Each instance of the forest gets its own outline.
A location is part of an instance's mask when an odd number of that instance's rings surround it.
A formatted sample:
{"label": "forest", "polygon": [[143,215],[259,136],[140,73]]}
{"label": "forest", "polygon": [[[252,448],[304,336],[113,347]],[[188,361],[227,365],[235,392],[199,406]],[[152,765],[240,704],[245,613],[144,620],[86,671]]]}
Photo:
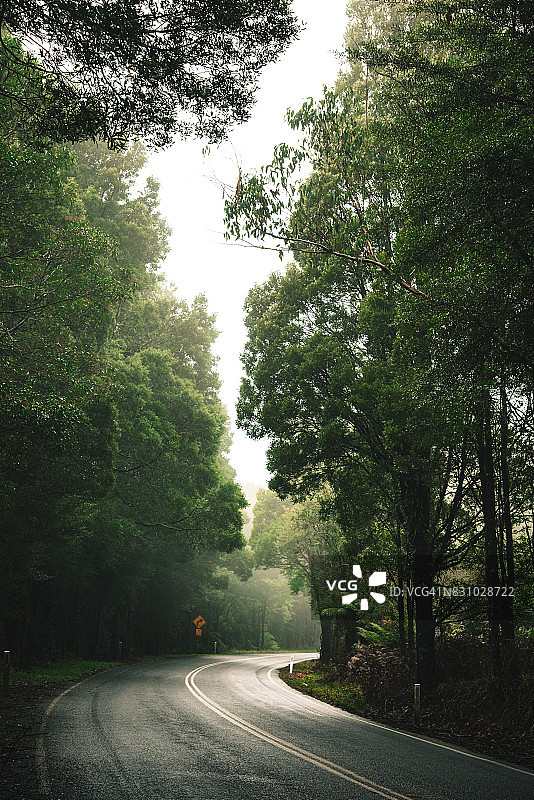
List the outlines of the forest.
{"label": "forest", "polygon": [[[108,3],[82,11],[78,3],[1,3],[0,94],[0,261],[1,420],[0,427],[0,643],[18,667],[70,657],[104,659],[173,652],[212,651],[216,640],[220,648],[309,647],[317,638],[307,598],[292,596],[280,571],[253,573],[253,558],[242,532],[246,499],[227,458],[230,442],[228,414],[218,397],[220,383],[213,346],[218,332],[203,295],[188,305],[166,281],[160,267],[168,253],[170,228],[159,212],[158,183],[146,173],[147,147],[168,145],[174,135],[201,131],[215,140],[250,111],[254,76],[294,37],[295,25],[284,2],[272,1],[225,12],[208,22],[196,7],[182,23],[189,32],[188,42],[172,32],[182,4],[166,4],[166,16],[145,17],[143,3]],[[193,620],[200,612],[207,621],[201,642],[196,641]],[[188,69],[161,70],[172,57],[181,64],[187,47]],[[195,80],[200,64],[210,80]],[[204,33],[202,48],[195,41],[198,30]]]}
{"label": "forest", "polygon": [[[295,585],[307,585],[322,628],[321,660],[352,659],[356,682],[362,645],[385,646],[415,657],[414,679],[427,691],[453,676],[488,680],[496,692],[511,684],[520,691],[530,724],[534,721],[533,374],[532,370],[534,293],[532,206],[534,186],[532,77],[534,17],[531,3],[493,1],[369,3],[352,0],[345,42],[348,65],[335,86],[287,114],[298,141],[277,146],[271,162],[243,175],[236,191],[228,191],[226,207],[227,236],[278,251],[290,264],[250,291],[246,305],[248,340],[243,357],[245,372],[238,408],[239,425],[252,437],[269,437],[270,503],[272,517],[251,539],[259,563],[284,565]],[[359,570],[364,578],[385,570],[389,585],[404,591],[387,593],[385,606],[371,600],[368,612],[356,601],[344,604],[331,579],[352,579]],[[364,668],[388,673],[377,654]]]}
{"label": "forest", "polygon": [[[286,115],[296,140],[277,146],[270,163],[243,173],[227,191],[225,218],[228,239],[274,250],[288,264],[249,291],[238,424],[252,439],[268,438],[269,489],[239,486],[228,458],[231,436],[213,349],[218,330],[204,295],[187,304],[160,271],[169,250],[170,229],[159,211],[158,183],[146,173],[147,148],[168,146],[175,136],[201,135],[216,143],[250,114],[257,74],[297,35],[297,24],[284,0],[217,5],[207,17],[196,3],[147,4],[112,0],[90,9],[70,0],[61,3],[2,2],[0,62],[0,342],[0,550],[0,644],[22,665],[70,657],[110,658],[132,655],[194,652],[196,614],[208,620],[200,649],[315,649],[319,642],[321,662],[342,664],[365,684],[370,671],[410,668],[409,677],[430,692],[457,670],[500,690],[511,683],[531,725],[534,720],[534,285],[532,207],[534,187],[533,115],[534,9],[524,0],[350,0],[345,45],[346,64],[335,85]],[[336,583],[386,572],[382,601],[346,602]]]}

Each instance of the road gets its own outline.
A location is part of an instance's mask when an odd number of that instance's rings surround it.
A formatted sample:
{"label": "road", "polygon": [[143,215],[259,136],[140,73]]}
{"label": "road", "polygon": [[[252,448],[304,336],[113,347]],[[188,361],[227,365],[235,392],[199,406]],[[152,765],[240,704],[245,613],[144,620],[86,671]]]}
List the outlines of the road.
{"label": "road", "polygon": [[38,747],[38,763],[42,794],[54,800],[275,800],[415,800],[534,800],[534,773],[488,759],[420,736],[396,731],[362,719],[302,695],[286,686],[276,675],[276,668],[288,663],[288,654],[256,656],[211,656],[157,661],[117,668],[95,676],[65,693],[49,708]]}

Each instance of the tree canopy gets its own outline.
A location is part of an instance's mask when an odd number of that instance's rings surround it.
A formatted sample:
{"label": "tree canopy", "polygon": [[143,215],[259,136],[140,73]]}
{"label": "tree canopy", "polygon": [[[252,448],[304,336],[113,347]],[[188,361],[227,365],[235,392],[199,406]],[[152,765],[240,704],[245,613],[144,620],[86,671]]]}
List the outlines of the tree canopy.
{"label": "tree canopy", "polygon": [[0,584],[6,587],[6,601],[0,605],[0,638],[17,665],[68,656],[107,657],[199,649],[192,620],[201,612],[207,620],[204,648],[246,647],[315,646],[316,627],[301,598],[293,598],[281,572],[252,576],[252,557],[242,533],[246,501],[227,457],[231,442],[228,415],[218,396],[220,384],[213,346],[218,335],[204,295],[187,304],[165,280],[160,268],[169,251],[170,229],[159,210],[159,184],[150,176],[139,182],[147,161],[146,146],[168,146],[176,134],[218,139],[249,114],[259,73],[296,35],[297,27],[286,0],[254,0],[246,3],[156,2],[23,2],[0,2],[0,370]]}
{"label": "tree canopy", "polygon": [[[123,146],[128,139],[144,139],[155,146],[169,145],[174,134],[199,134],[210,139],[219,139],[231,124],[248,118],[260,69],[275,59],[296,34],[297,28],[287,0],[255,0],[229,3],[174,0],[153,0],[149,2],[117,0],[86,4],[71,0],[61,2],[5,1],[0,4],[2,32],[2,67],[6,77],[0,95],[18,118],[26,117],[33,129],[32,135],[70,141],[99,137],[114,146]],[[24,53],[9,37],[17,37],[28,51]]]}
{"label": "tree canopy", "polygon": [[[10,589],[10,600],[0,610],[0,634],[23,661],[71,652],[112,655],[120,638],[131,651],[144,652],[171,646],[190,647],[189,610],[183,605],[183,564],[206,558],[210,567],[202,574],[208,585],[220,556],[243,546],[241,509],[247,504],[226,460],[229,443],[227,416],[217,395],[219,384],[212,347],[217,334],[204,297],[198,297],[189,308],[156,273],[167,250],[168,227],[158,212],[157,184],[149,179],[136,195],[133,186],[147,157],[139,144],[121,152],[107,150],[104,144],[79,143],[73,153],[51,143],[39,150],[10,140],[1,146],[5,199],[0,205],[2,276],[0,286],[2,425],[0,432],[1,561],[0,578]],[[166,603],[175,609],[170,621],[158,613]]]}
{"label": "tree canopy", "polygon": [[[239,423],[252,437],[269,436],[270,487],[297,500],[323,494],[352,544],[355,561],[375,541],[400,578],[430,588],[439,575],[468,562],[489,587],[513,583],[517,530],[532,500],[520,474],[531,469],[520,457],[532,407],[532,261],[531,218],[532,104],[521,92],[531,61],[531,14],[521,2],[504,6],[491,0],[487,3],[384,3],[371,8],[356,2],[347,40],[351,67],[335,87],[288,115],[289,124],[302,134],[298,146],[279,145],[270,164],[240,177],[239,191],[226,200],[228,235],[269,240],[273,247],[292,251],[296,262],[249,293],[247,304],[248,341],[243,356],[245,372],[239,404]],[[437,606],[430,597],[415,599],[416,637],[419,677],[428,686],[436,682],[434,654]],[[500,645],[514,637],[513,605],[488,590],[487,627],[495,675],[500,671]],[[367,527],[370,537],[355,535]]]}

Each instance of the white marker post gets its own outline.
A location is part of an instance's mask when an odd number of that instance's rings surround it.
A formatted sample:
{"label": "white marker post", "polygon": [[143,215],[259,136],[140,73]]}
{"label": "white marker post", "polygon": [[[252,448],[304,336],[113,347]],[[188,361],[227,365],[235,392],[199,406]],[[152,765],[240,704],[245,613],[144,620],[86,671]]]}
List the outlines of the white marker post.
{"label": "white marker post", "polygon": [[11,661],[11,651],[7,650],[3,650],[3,677],[2,684],[3,692],[7,693],[9,689],[9,684]]}
{"label": "white marker post", "polygon": [[420,725],[420,716],[421,708],[420,701],[421,703],[420,692],[420,684],[416,683],[414,686],[414,718],[415,724]]}
{"label": "white marker post", "polygon": [[293,668],[293,664],[294,658],[292,655],[290,662],[289,673],[292,674]]}
{"label": "white marker post", "polygon": [[214,654],[218,653],[217,652],[217,641],[215,641],[214,644]]}

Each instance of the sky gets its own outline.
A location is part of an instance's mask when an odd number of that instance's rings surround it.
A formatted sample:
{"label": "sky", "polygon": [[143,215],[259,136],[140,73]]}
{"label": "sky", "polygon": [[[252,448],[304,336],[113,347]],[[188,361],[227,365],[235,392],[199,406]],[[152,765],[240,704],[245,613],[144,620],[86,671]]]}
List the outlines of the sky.
{"label": "sky", "polygon": [[293,0],[293,11],[306,28],[275,64],[268,65],[262,73],[251,119],[230,132],[228,141],[202,155],[205,142],[197,140],[177,141],[170,149],[150,154],[146,171],[160,182],[161,210],[173,232],[170,241],[171,251],[162,268],[180,297],[190,302],[201,292],[207,296],[209,312],[215,315],[219,337],[215,347],[222,384],[220,396],[231,418],[233,439],[230,460],[242,485],[253,483],[266,486],[270,477],[265,464],[266,441],[253,441],[235,427],[235,410],[242,373],[240,357],[246,341],[243,306],[250,287],[266,280],[271,273],[282,268],[277,252],[243,247],[224,239],[223,206],[222,191],[217,181],[236,186],[239,165],[245,173],[269,162],[275,145],[291,138],[285,119],[286,108],[297,108],[309,97],[320,98],[323,86],[333,84],[342,65],[338,52],[342,49],[346,18],[346,0]]}

